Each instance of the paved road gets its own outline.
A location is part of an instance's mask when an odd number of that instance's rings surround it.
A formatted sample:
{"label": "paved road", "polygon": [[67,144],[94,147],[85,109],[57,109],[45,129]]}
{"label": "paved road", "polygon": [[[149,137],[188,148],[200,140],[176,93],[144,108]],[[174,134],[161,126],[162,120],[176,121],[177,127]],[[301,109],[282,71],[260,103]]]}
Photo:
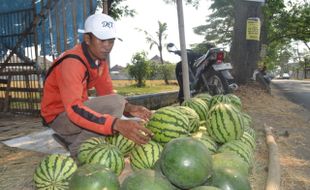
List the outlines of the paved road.
{"label": "paved road", "polygon": [[272,84],[277,88],[281,90],[286,97],[291,101],[304,107],[309,111],[310,111],[310,80],[302,80],[304,81],[296,80],[272,80]]}

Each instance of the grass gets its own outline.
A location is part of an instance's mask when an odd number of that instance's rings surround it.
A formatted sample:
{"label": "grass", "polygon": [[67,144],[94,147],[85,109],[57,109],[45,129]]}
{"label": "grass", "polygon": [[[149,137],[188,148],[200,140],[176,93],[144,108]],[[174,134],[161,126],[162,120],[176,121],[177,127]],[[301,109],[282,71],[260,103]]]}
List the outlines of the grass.
{"label": "grass", "polygon": [[[125,96],[129,96],[156,93],[172,91],[177,91],[179,88],[177,84],[176,80],[171,80],[169,85],[165,85],[164,81],[162,80],[148,80],[146,81],[146,85],[143,87],[138,87],[136,86],[136,82],[133,80],[112,80],[114,88],[118,94]],[[23,102],[10,102],[10,108],[13,109],[23,109],[21,108],[28,109],[35,108],[35,109],[39,108],[40,104],[41,103]],[[10,92],[10,96],[13,98],[17,98],[28,99],[28,98],[39,99],[40,97],[40,93],[36,92]],[[12,85],[12,87],[18,87],[22,88],[27,87],[25,81],[15,81]],[[4,99],[5,95],[4,93],[0,93],[0,98]],[[90,91],[91,95],[93,95],[93,91]],[[34,83],[31,83],[31,84],[35,84],[34,86],[38,84]],[[31,87],[34,88],[36,87]]]}
{"label": "grass", "polygon": [[165,85],[163,80],[150,80],[146,81],[146,85],[143,87],[137,87],[135,81],[131,80],[116,80],[118,81],[113,81],[113,85],[118,94],[126,96],[138,95],[145,94],[149,94],[163,92],[171,91],[175,91],[179,89],[178,85],[177,85],[176,81],[173,80],[168,82],[170,83],[169,85]]}

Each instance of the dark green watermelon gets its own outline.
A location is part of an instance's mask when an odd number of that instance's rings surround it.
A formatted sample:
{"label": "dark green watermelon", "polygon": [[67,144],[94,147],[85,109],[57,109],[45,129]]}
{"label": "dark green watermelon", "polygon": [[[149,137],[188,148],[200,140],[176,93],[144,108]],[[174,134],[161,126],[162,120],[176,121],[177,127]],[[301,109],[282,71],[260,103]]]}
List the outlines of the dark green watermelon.
{"label": "dark green watermelon", "polygon": [[153,170],[147,169],[143,169],[141,170],[135,171],[125,178],[121,186],[121,190],[174,190],[174,188],[170,182],[159,173]]}
{"label": "dark green watermelon", "polygon": [[250,182],[249,181],[247,177],[243,175],[238,171],[234,169],[230,168],[221,168],[221,167],[215,169],[210,181],[210,185],[220,188],[222,190],[251,190]]}
{"label": "dark green watermelon", "polygon": [[76,170],[71,179],[69,185],[69,190],[104,190],[102,189],[109,190],[119,190],[120,186],[118,179],[115,173],[110,169],[102,165],[98,164],[85,164]]}
{"label": "dark green watermelon", "polygon": [[198,187],[193,188],[190,190],[222,190],[218,188],[213,186],[200,186]]}
{"label": "dark green watermelon", "polygon": [[213,161],[213,167],[214,169],[219,168],[232,168],[237,170],[243,174],[243,175],[248,176],[249,174],[250,168],[247,162],[244,161],[237,153],[231,152],[222,152],[224,153],[219,153],[212,155]]}
{"label": "dark green watermelon", "polygon": [[212,170],[212,160],[211,155],[207,147],[200,141],[191,137],[182,137],[173,140],[166,144],[163,150],[161,155],[160,162],[161,169],[163,173],[169,180],[172,183],[178,187],[183,189],[187,189],[195,187],[201,185],[211,176]]}

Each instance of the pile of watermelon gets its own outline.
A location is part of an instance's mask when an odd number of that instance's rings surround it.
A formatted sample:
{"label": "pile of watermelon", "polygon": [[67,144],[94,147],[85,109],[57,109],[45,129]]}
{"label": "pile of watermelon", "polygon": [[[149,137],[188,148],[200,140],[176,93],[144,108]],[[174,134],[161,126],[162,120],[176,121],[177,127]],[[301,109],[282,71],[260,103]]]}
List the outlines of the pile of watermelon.
{"label": "pile of watermelon", "polygon": [[[68,156],[55,154],[47,156],[35,169],[34,180],[36,188],[40,190],[47,189],[64,190],[68,189],[73,190],[95,190],[99,189],[114,190],[172,190],[176,189],[187,190],[247,190],[251,188],[248,178],[251,172],[256,144],[256,138],[255,131],[252,127],[252,121],[250,116],[242,110],[242,104],[240,98],[233,94],[212,96],[206,93],[184,101],[181,105],[164,107],[157,110],[145,126],[153,132],[154,136],[149,143],[139,146],[119,134],[114,136],[105,137],[94,137],[87,140],[80,145],[77,162]],[[118,177],[122,174],[125,164],[125,159],[129,160],[132,171],[121,184]]]}

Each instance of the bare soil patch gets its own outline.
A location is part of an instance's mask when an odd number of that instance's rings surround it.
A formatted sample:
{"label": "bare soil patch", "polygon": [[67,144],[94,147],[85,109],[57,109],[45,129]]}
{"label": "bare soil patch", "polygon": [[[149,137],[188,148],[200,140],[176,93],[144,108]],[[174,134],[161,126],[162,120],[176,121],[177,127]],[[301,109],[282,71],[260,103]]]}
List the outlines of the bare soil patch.
{"label": "bare soil patch", "polygon": [[257,147],[255,155],[255,163],[252,171],[251,182],[253,190],[259,190],[264,189],[267,177],[268,169],[268,149],[265,140],[264,124],[273,127],[272,132],[278,146],[280,158],[281,176],[281,190],[306,190],[310,189],[310,113],[302,107],[288,101],[278,90],[273,88],[271,94],[267,93],[256,84],[249,84],[240,88],[236,93],[241,99],[243,104],[243,110],[253,117],[253,127],[257,133]]}

